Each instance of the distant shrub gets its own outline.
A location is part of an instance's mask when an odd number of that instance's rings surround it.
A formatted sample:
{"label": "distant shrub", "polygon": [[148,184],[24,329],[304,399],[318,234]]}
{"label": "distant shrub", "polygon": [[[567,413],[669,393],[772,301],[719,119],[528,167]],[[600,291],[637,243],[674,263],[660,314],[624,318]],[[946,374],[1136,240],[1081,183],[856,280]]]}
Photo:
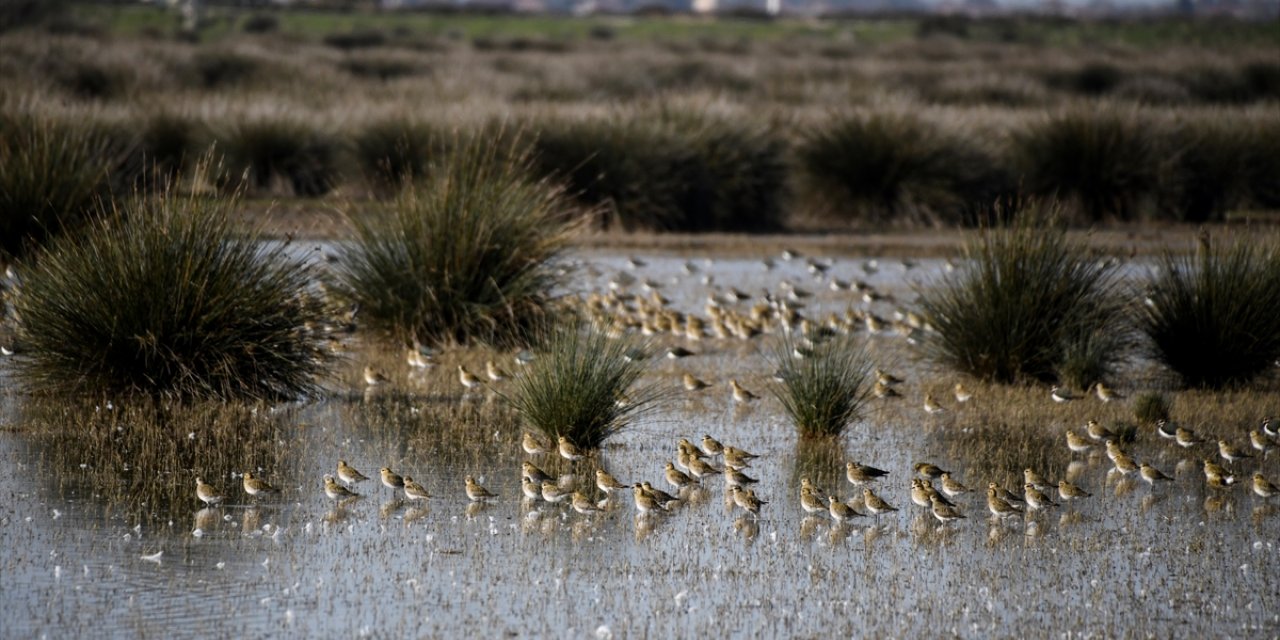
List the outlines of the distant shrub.
{"label": "distant shrub", "polygon": [[213,50],[202,50],[193,55],[186,72],[189,84],[206,89],[217,89],[237,85],[248,81],[256,75],[263,64],[258,58],[226,49],[215,49]]}
{"label": "distant shrub", "polygon": [[1015,161],[1020,169],[1024,187],[1037,196],[1061,199],[1086,221],[1097,221],[1109,218],[1128,220],[1137,217],[1142,205],[1152,196],[1158,178],[1159,147],[1152,123],[1143,121],[1132,115],[1105,110],[1096,112],[1077,110],[1036,122],[1015,133],[1013,139]]}
{"label": "distant shrub", "polygon": [[1228,242],[1215,242],[1205,233],[1195,254],[1166,253],[1161,260],[1140,318],[1140,325],[1150,342],[1153,358],[1176,373],[1186,386],[1218,388],[1245,384],[1273,369],[1280,354],[1280,251],[1280,239],[1273,234],[1238,239]]}
{"label": "distant shrub", "polygon": [[450,139],[444,131],[426,123],[410,119],[393,117],[374,122],[363,127],[354,134],[353,149],[356,160],[369,183],[376,189],[384,193],[396,190],[405,183],[426,176],[428,167],[444,153]]}
{"label": "distant shrub", "polygon": [[58,85],[73,96],[87,100],[107,100],[121,97],[127,92],[130,84],[130,74],[124,70],[92,60],[68,60],[58,65],[53,75]]}
{"label": "distant shrub", "polygon": [[368,29],[366,30],[355,30],[348,32],[327,34],[323,38],[324,44],[338,49],[349,50],[370,48],[384,46],[387,41],[386,34],[379,30]]}
{"label": "distant shrub", "polygon": [[449,156],[430,167],[421,181],[406,187],[388,216],[350,217],[356,232],[354,240],[342,250],[342,269],[337,276],[337,290],[345,298],[359,305],[362,315],[373,327],[404,338],[413,337],[425,343],[483,343],[507,345],[526,341],[551,312],[552,289],[559,281],[551,263],[566,247],[573,225],[559,190],[529,177],[523,156],[504,154],[482,137],[461,141]]}
{"label": "distant shrub", "polygon": [[38,248],[53,236],[82,225],[112,188],[113,172],[127,154],[107,136],[90,127],[19,114],[0,116],[0,257],[21,257]]}
{"label": "distant shrub", "polygon": [[1125,318],[1118,295],[1119,279],[1114,265],[1089,260],[1085,246],[1067,240],[1065,232],[1032,214],[1024,214],[1008,229],[985,229],[966,244],[961,268],[921,292],[921,307],[934,331],[926,333],[925,350],[934,361],[981,379],[1007,383],[1023,380],[1053,380],[1063,375],[1078,376],[1077,382],[1102,379],[1124,355]]}
{"label": "distant shrub", "polygon": [[286,185],[296,196],[313,197],[325,194],[335,185],[338,175],[340,152],[339,141],[311,123],[287,116],[268,116],[227,124],[214,133],[224,158],[224,182],[232,189],[241,188],[240,176],[248,176],[248,187],[266,191],[278,185]]}
{"label": "distant shrub", "polygon": [[202,122],[190,117],[173,113],[160,112],[145,116],[141,124],[133,124],[139,131],[140,141],[139,150],[143,159],[145,172],[155,179],[155,184],[162,185],[179,178],[192,161],[204,153],[207,147],[207,135]]}
{"label": "distant shrub", "polygon": [[833,215],[876,221],[925,222],[935,224],[975,223],[982,215],[1008,189],[1007,180],[995,159],[975,143],[944,131],[936,125],[909,115],[879,113],[841,117],[806,131],[796,151],[802,196]]}
{"label": "distant shrub", "polygon": [[318,341],[304,330],[305,323],[321,319],[317,306],[307,302],[308,270],[301,261],[287,257],[283,247],[265,248],[257,235],[241,235],[228,221],[236,202],[229,198],[205,200],[168,194],[135,200],[87,232],[58,239],[25,276],[22,294],[16,302],[25,354],[18,364],[24,383],[43,392],[143,395],[184,398],[290,398],[315,389],[314,377],[323,370],[325,358]]}
{"label": "distant shrub", "polygon": [[1242,125],[1245,135],[1243,147],[1244,178],[1249,199],[1254,206],[1267,209],[1280,209],[1280,167],[1280,118],[1270,117]]}
{"label": "distant shrub", "polygon": [[622,118],[543,123],[534,142],[533,162],[541,174],[566,182],[569,195],[588,206],[600,208],[610,217],[606,223],[629,229],[692,231],[753,231],[779,228],[784,211],[786,171],[783,142],[765,132],[715,120],[669,115],[657,118]]}
{"label": "distant shrub", "polygon": [[273,33],[279,30],[280,21],[278,17],[272,14],[260,13],[256,13],[247,17],[244,21],[241,28],[246,33],[260,34]]}
{"label": "distant shrub", "polygon": [[1223,221],[1227,212],[1246,197],[1249,162],[1247,131],[1237,123],[1227,124],[1209,119],[1180,123],[1163,137],[1166,148],[1164,166],[1157,195],[1157,204],[1163,217],[1186,222]]}
{"label": "distant shrub", "polygon": [[422,74],[429,70],[414,59],[400,56],[365,54],[353,54],[339,63],[340,68],[357,77],[385,81]]}

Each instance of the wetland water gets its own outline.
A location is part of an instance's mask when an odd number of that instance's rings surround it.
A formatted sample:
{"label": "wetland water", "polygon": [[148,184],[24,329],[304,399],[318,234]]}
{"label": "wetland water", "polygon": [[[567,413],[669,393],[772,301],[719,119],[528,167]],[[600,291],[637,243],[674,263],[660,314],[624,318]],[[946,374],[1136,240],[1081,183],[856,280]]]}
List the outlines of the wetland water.
{"label": "wetland water", "polygon": [[[681,393],[610,442],[596,462],[572,464],[522,453],[518,426],[484,423],[500,400],[485,394],[465,398],[445,363],[421,379],[393,376],[395,391],[362,396],[354,374],[333,382],[334,395],[322,401],[272,408],[278,427],[263,444],[277,464],[257,471],[283,493],[257,501],[240,491],[239,468],[202,469],[227,502],[205,510],[195,496],[192,468],[144,469],[90,451],[53,453],[48,442],[23,429],[28,400],[11,393],[0,397],[0,571],[4,577],[0,628],[4,637],[475,637],[866,637],[1276,637],[1280,626],[1280,514],[1242,486],[1211,493],[1191,456],[1144,432],[1129,450],[1176,477],[1155,489],[1138,480],[1114,477],[1105,456],[1070,456],[1060,442],[1064,428],[1081,429],[1083,415],[1122,416],[1119,406],[1074,407],[1046,428],[1055,449],[1044,475],[1069,478],[1095,496],[1042,514],[992,521],[979,491],[957,500],[967,518],[943,527],[908,499],[912,463],[930,459],[978,490],[990,479],[1013,487],[1018,466],[991,477],[991,462],[957,444],[964,412],[981,411],[981,397],[941,418],[926,415],[918,401],[934,375],[913,360],[905,340],[893,334],[871,337],[873,354],[908,379],[898,404],[879,404],[846,432],[839,451],[801,446],[776,401],[766,396],[771,342],[707,339],[687,345],[698,354],[681,360],[652,359],[651,375],[672,382],[686,370],[715,384],[696,395]],[[709,288],[734,286],[753,295],[786,279],[814,293],[809,310],[872,309],[885,318],[911,302],[910,281],[942,273],[942,261],[925,261],[906,271],[898,260],[839,260],[820,280],[797,258],[766,270],[759,260],[693,261],[645,256],[645,266],[589,251],[574,282],[584,290],[606,290],[617,273],[654,281],[676,309],[700,313]],[[626,483],[647,480],[667,489],[661,475],[681,436],[698,442],[704,433],[762,456],[747,469],[766,504],[758,521],[726,504],[723,480],[712,479],[671,515],[638,517],[629,494],[613,498],[605,513],[585,517],[564,506],[520,501],[520,464],[527,458],[559,473],[578,472],[580,486],[597,463]],[[891,472],[876,490],[901,511],[836,527],[825,517],[806,517],[797,500],[801,476],[844,498],[855,495],[842,473],[845,460],[860,460]],[[337,507],[322,492],[321,480],[342,457],[374,479],[356,487],[365,498]],[[406,504],[376,480],[378,467],[389,466],[422,482],[434,497],[425,505]],[[423,409],[446,403],[475,404],[467,434],[442,435]],[[179,487],[173,500],[119,500],[109,482]],[[891,299],[869,303],[824,286],[832,278],[864,280]],[[470,473],[501,497],[485,505],[470,505],[461,488]],[[766,398],[749,406],[734,404],[726,384],[733,376]],[[1274,457],[1236,466],[1245,478],[1257,467],[1273,480],[1280,468]],[[187,436],[197,452],[205,436],[197,424]],[[357,344],[349,353],[353,372],[365,356]]]}

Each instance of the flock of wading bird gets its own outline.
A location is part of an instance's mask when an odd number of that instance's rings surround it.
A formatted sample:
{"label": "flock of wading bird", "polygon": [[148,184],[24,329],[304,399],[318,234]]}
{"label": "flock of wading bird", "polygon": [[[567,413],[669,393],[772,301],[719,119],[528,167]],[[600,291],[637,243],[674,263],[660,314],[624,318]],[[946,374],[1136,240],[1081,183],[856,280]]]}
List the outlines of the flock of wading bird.
{"label": "flock of wading bird", "polygon": [[[784,278],[776,291],[753,297],[735,288],[715,286],[712,276],[702,276],[703,285],[711,285],[703,316],[674,310],[660,291],[662,283],[623,272],[609,279],[607,292],[568,298],[579,313],[618,336],[628,332],[684,338],[691,347],[705,340],[750,340],[762,335],[783,333],[796,337],[795,358],[810,357],[819,340],[864,329],[870,335],[898,336],[914,344],[929,325],[913,311],[895,310],[890,320],[867,309],[830,313],[821,321],[806,318],[802,309],[816,293]],[[685,437],[677,440],[674,461],[666,461],[663,478],[674,494],[646,482],[623,483],[602,468],[595,471],[595,485],[604,499],[596,499],[579,487],[573,474],[554,478],[530,459],[522,463],[521,486],[524,501],[569,505],[577,513],[590,515],[616,508],[613,498],[629,489],[638,517],[667,512],[706,496],[706,485],[719,475],[724,481],[726,503],[757,519],[767,502],[756,494],[748,470],[758,456],[705,435],[698,446]],[[1155,433],[1195,456],[1202,470],[1208,489],[1230,492],[1239,483],[1235,465],[1255,457],[1263,461],[1280,440],[1276,421],[1267,417],[1248,436],[1253,453],[1226,440],[1217,440],[1217,456],[1201,454],[1211,443],[1189,429],[1160,420]],[[862,517],[879,517],[900,510],[873,488],[888,479],[890,472],[856,461],[849,461],[844,473],[856,492],[849,500],[828,493],[804,477],[799,492],[799,507],[810,516],[825,514],[838,526]],[[995,482],[986,483],[986,507],[994,520],[1016,517],[1092,497],[1090,491],[1066,479],[1052,481],[1033,468],[1025,468],[1021,487],[1006,488]],[[944,524],[969,517],[957,502],[973,491],[951,472],[927,461],[914,464],[909,499]],[[1068,429],[1065,444],[1073,454],[1089,454],[1100,448],[1113,465],[1108,474],[1139,478],[1153,487],[1174,478],[1152,464],[1138,461],[1126,449],[1118,434],[1090,419],[1081,435]],[[842,280],[828,274],[833,263],[807,259],[804,268],[832,292],[852,292],[869,307],[895,300],[862,280]],[[334,474],[323,477],[325,495],[341,504],[362,497],[353,488],[369,478],[341,459]],[[550,443],[526,431],[520,445],[529,456],[558,456],[575,464],[590,455],[564,437]],[[480,376],[457,364],[457,379],[466,394],[509,380],[511,374],[490,359]],[[423,485],[384,466],[378,473],[382,484],[409,501],[424,501],[433,497]],[[877,368],[872,393],[877,398],[900,398],[901,379]],[[435,354],[415,343],[404,355],[410,372],[436,368]],[[462,483],[466,498],[474,504],[501,498],[468,475]],[[279,491],[247,470],[242,477],[244,490],[251,498]],[[1262,474],[1260,465],[1251,478],[1251,491],[1264,500],[1277,496],[1277,487]],[[761,398],[734,379],[727,381],[734,402],[751,403]],[[225,499],[215,488],[197,478],[197,498],[211,506]],[[1101,382],[1085,391],[1106,404],[1124,396]],[[700,392],[715,385],[684,371],[680,382],[687,392]],[[389,383],[390,377],[368,365],[362,375],[369,390]],[[1086,398],[1056,386],[1048,392],[1053,403],[1067,403]],[[948,411],[932,394],[925,394],[922,409],[930,415]],[[974,395],[959,382],[952,388],[956,403],[968,403]],[[664,351],[673,361],[698,354],[683,345]],[[684,264],[685,276],[697,276],[703,267],[693,261]],[[882,267],[874,260],[861,265],[862,272],[872,276]],[[515,356],[516,365],[527,365],[534,356],[524,351]],[[783,261],[799,260],[797,252],[784,251]],[[631,258],[629,267],[645,267],[643,260]],[[766,258],[764,267],[771,271],[778,263]],[[904,259],[902,269],[911,270],[915,263]],[[644,294],[631,291],[637,284]]]}

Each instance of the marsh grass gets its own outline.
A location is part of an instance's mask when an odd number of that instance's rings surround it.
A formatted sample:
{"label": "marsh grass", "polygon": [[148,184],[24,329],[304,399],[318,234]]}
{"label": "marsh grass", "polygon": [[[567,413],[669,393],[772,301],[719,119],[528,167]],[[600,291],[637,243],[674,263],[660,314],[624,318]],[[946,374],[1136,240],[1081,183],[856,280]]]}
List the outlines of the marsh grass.
{"label": "marsh grass", "polygon": [[858,419],[871,396],[873,385],[871,375],[874,365],[863,343],[846,336],[838,336],[814,345],[811,356],[800,359],[794,358],[795,342],[790,336],[781,340],[772,357],[772,363],[782,374],[783,381],[773,383],[769,390],[779,401],[802,439],[829,439],[839,437],[847,426]]}
{"label": "marsh grass", "polygon": [[980,379],[1010,383],[1022,380],[1052,380],[1062,376],[1097,380],[1107,373],[1124,357],[1125,328],[1116,265],[1089,259],[1085,246],[1068,240],[1063,230],[1053,224],[1041,225],[1034,215],[1025,214],[1008,229],[984,229],[965,244],[963,267],[921,291],[921,306],[934,330],[926,334],[925,351],[934,361]]}
{"label": "marsh grass", "polygon": [[445,131],[424,122],[403,118],[389,118],[369,124],[353,133],[352,147],[357,163],[372,187],[380,193],[393,194],[414,179],[425,178],[428,167],[446,153],[446,146],[450,136]]}
{"label": "marsh grass", "polygon": [[24,256],[64,231],[75,229],[84,224],[100,201],[111,192],[113,171],[126,156],[109,137],[89,128],[30,115],[0,115],[0,258]]}
{"label": "marsh grass", "polygon": [[500,346],[523,343],[553,310],[552,288],[560,281],[552,262],[563,252],[578,224],[557,187],[529,177],[524,156],[499,150],[481,137],[459,141],[456,149],[431,168],[426,179],[405,188],[389,216],[348,216],[356,237],[341,249],[342,266],[335,278],[338,294],[359,306],[361,315],[375,328],[406,339],[415,337],[425,344],[481,342]]}
{"label": "marsh grass", "polygon": [[[315,197],[327,194],[338,182],[341,145],[339,138],[323,132],[318,125],[297,117],[285,115],[257,117],[215,128],[215,135],[225,168],[222,180],[231,191],[247,188],[262,191],[287,189],[287,193],[302,197]],[[247,177],[247,185],[241,180]]]}
{"label": "marsh grass", "polygon": [[85,393],[108,397],[133,394],[188,399],[217,398],[290,399],[316,390],[315,377],[325,370],[326,355],[304,325],[322,320],[319,306],[308,297],[309,268],[287,254],[284,246],[266,246],[258,234],[241,235],[232,228],[231,215],[237,206],[235,198],[207,200],[170,191],[127,201],[80,233],[58,240],[27,273],[21,295],[15,301],[20,338],[27,348],[16,366],[25,387],[43,393]]}
{"label": "marsh grass", "polygon": [[233,473],[263,469],[276,473],[284,471],[288,455],[298,453],[287,446],[289,412],[266,411],[259,405],[207,401],[190,405],[144,402],[114,406],[62,399],[34,398],[23,404],[23,423],[45,447],[48,473],[40,474],[50,479],[62,495],[86,492],[93,500],[138,522],[168,521],[187,504],[192,512],[202,506],[194,495],[196,476],[215,484],[232,504],[244,495],[231,478]]}
{"label": "marsh grass", "polygon": [[603,226],[616,226],[630,230],[707,231],[767,231],[782,227],[787,177],[783,142],[759,128],[674,112],[623,117],[548,121],[540,124],[531,159],[540,174],[565,183],[567,195],[601,212]]}
{"label": "marsh grass", "polygon": [[1145,391],[1134,396],[1132,403],[1134,418],[1142,425],[1153,425],[1159,420],[1168,420],[1171,416],[1171,408],[1172,404],[1165,394],[1154,391]]}
{"label": "marsh grass", "polygon": [[915,116],[890,113],[874,113],[839,117],[809,129],[796,149],[797,172],[803,196],[815,207],[837,217],[882,221],[940,224],[972,224],[1008,189],[1007,180],[995,158],[970,140]]}
{"label": "marsh grass", "polygon": [[636,418],[652,408],[666,396],[653,384],[638,385],[645,371],[645,360],[628,357],[634,350],[646,351],[645,345],[630,339],[610,339],[605,332],[584,323],[569,322],[549,329],[541,341],[544,350],[512,383],[504,394],[526,424],[541,431],[554,441],[561,435],[583,449],[597,449]]}
{"label": "marsh grass", "polygon": [[1154,275],[1147,304],[1142,307],[1139,323],[1150,344],[1152,357],[1178,375],[1185,386],[1219,388],[1247,384],[1273,370],[1280,355],[1280,249],[1280,239],[1273,234],[1216,241],[1205,233],[1194,254],[1168,252],[1160,259],[1158,270]]}

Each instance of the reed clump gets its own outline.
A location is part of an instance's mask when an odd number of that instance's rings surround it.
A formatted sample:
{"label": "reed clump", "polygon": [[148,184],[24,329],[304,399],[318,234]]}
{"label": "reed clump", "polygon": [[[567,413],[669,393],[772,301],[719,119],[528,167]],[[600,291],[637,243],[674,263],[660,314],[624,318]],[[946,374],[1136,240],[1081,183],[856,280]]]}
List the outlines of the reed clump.
{"label": "reed clump", "polygon": [[1116,264],[1089,259],[1085,246],[1068,240],[1063,228],[1035,220],[1038,216],[1023,213],[1010,228],[984,229],[965,245],[963,265],[954,273],[921,292],[921,305],[934,331],[927,333],[924,345],[929,356],[940,364],[984,380],[1011,383],[1021,380],[1052,380],[1075,375],[1098,380],[1124,357],[1126,329]]}
{"label": "reed clump", "polygon": [[542,351],[511,384],[509,400],[524,422],[555,440],[562,436],[577,446],[587,449],[597,449],[609,438],[622,430],[639,415],[653,406],[662,396],[654,386],[637,385],[645,370],[644,359],[633,357],[645,347],[631,339],[610,339],[606,333],[595,326],[577,322],[569,322],[548,329],[541,339]]}
{"label": "reed clump", "polygon": [[306,293],[311,272],[303,262],[288,255],[283,246],[267,246],[257,233],[240,234],[230,219],[236,207],[235,198],[205,199],[168,190],[124,202],[78,233],[57,240],[26,273],[22,288],[14,303],[25,354],[17,362],[19,377],[29,389],[50,393],[84,393],[107,397],[135,395],[183,399],[291,399],[316,390],[316,377],[325,371],[327,357],[308,327],[323,320],[319,308]]}
{"label": "reed clump", "polygon": [[356,237],[341,250],[343,266],[335,276],[338,294],[359,306],[361,317],[381,331],[430,344],[479,342],[496,345],[522,344],[553,310],[553,287],[561,280],[553,263],[561,255],[578,225],[572,207],[566,204],[560,189],[547,182],[530,177],[524,155],[499,151],[484,138],[475,137],[457,142],[456,148],[437,164],[432,164],[424,179],[404,188],[388,215],[348,215]]}
{"label": "reed clump", "polygon": [[1179,376],[1183,384],[1190,387],[1221,388],[1246,384],[1273,370],[1280,355],[1280,251],[1280,239],[1271,233],[1254,238],[1213,239],[1205,232],[1195,253],[1166,253],[1161,259],[1139,318],[1139,325],[1149,341],[1152,356]]}

